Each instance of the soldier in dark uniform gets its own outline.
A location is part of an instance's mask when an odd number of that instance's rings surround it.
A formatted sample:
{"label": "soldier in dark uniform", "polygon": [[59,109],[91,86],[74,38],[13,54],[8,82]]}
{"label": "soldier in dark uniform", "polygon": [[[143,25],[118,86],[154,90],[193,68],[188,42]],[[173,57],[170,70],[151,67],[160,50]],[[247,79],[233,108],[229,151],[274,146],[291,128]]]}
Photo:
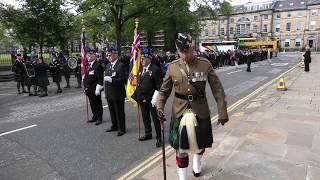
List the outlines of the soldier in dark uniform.
{"label": "soldier in dark uniform", "polygon": [[103,89],[103,71],[104,71],[103,67],[96,59],[96,53],[94,49],[90,49],[87,56],[88,62],[87,72],[86,73],[83,80],[83,84],[85,89],[86,94],[88,97],[90,102],[91,108],[93,115],[92,119],[87,122],[91,123],[95,122],[95,125],[99,125],[102,123],[103,109],[101,97],[101,92]]}
{"label": "soldier in dark uniform", "polygon": [[82,88],[81,84],[82,82],[81,67],[81,59],[80,54],[77,54],[77,66],[74,71],[75,71],[75,76],[77,80],[78,85],[77,88]]}
{"label": "soldier in dark uniform", "polygon": [[145,51],[142,55],[141,61],[143,68],[141,75],[140,74],[141,79],[136,90],[137,99],[140,106],[141,111],[144,125],[145,129],[145,135],[139,138],[139,141],[143,141],[148,140],[152,138],[152,131],[150,115],[151,114],[155,129],[156,133],[156,147],[161,147],[161,131],[160,122],[157,116],[155,105],[157,95],[160,88],[162,82],[162,78],[160,68],[156,65],[151,63],[152,55]]}
{"label": "soldier in dark uniform", "polygon": [[[36,84],[35,71],[33,62],[32,62],[29,57],[28,59],[23,61],[23,63],[25,70],[25,81],[26,79],[25,83],[27,86],[27,90],[29,94],[29,96],[37,95],[36,89],[35,86]],[[35,91],[34,95],[31,91],[31,87],[33,86],[34,88],[34,93]]]}
{"label": "soldier in dark uniform", "polygon": [[63,53],[64,52],[60,52],[58,56],[58,58],[61,63],[61,67],[60,67],[62,71],[65,78],[67,85],[63,88],[70,88],[70,75],[72,71],[72,70],[68,65],[67,60]]}
{"label": "soldier in dark uniform", "polygon": [[39,97],[43,97],[48,96],[47,87],[49,85],[49,81],[48,77],[47,70],[49,70],[49,67],[47,63],[45,63],[42,57],[36,59],[37,63],[36,63],[34,68],[35,68],[37,80],[37,86],[41,87],[40,88],[40,93]]}
{"label": "soldier in dark uniform", "polygon": [[17,53],[16,57],[18,58],[14,61],[12,68],[12,72],[14,72],[15,81],[17,82],[17,86],[18,94],[21,94],[20,87],[21,85],[22,87],[22,93],[26,93],[24,86],[25,86],[25,81],[24,68],[22,62],[22,57],[21,53]]}
{"label": "soldier in dark uniform", "polygon": [[245,53],[246,63],[247,63],[247,67],[246,71],[249,72],[251,72],[251,63],[253,58],[253,54],[251,50],[247,50]]}
{"label": "soldier in dark uniform", "polygon": [[176,149],[176,163],[178,167],[178,175],[180,179],[186,179],[187,175],[187,168],[189,163],[188,152],[194,153],[193,160],[193,173],[197,178],[201,172],[201,158],[206,148],[212,147],[213,140],[210,113],[205,91],[207,81],[210,86],[213,95],[217,103],[218,113],[219,116],[217,124],[221,124],[224,125],[228,120],[226,96],[223,87],[210,62],[204,58],[195,57],[193,48],[191,44],[192,42],[190,35],[179,33],[176,42],[176,47],[180,57],[179,59],[169,64],[167,72],[159,92],[157,100],[157,112],[160,120],[164,121],[164,106],[171,93],[173,87],[175,91],[175,96],[173,101],[172,114],[169,133],[169,142],[174,149]]}
{"label": "soldier in dark uniform", "polygon": [[125,118],[124,104],[126,95],[125,89],[125,85],[127,78],[126,69],[125,71],[125,66],[119,59],[118,61],[117,53],[114,48],[109,48],[107,52],[107,57],[110,63],[108,63],[105,69],[105,75],[104,79],[105,83],[105,95],[109,108],[112,124],[110,128],[105,131],[107,132],[118,131],[118,136],[122,136],[126,133]]}
{"label": "soldier in dark uniform", "polygon": [[51,62],[49,64],[49,68],[52,75],[53,82],[56,83],[57,87],[57,92],[55,93],[62,93],[62,90],[60,85],[61,79],[61,63],[59,59],[57,58],[55,53],[53,53],[51,58]]}

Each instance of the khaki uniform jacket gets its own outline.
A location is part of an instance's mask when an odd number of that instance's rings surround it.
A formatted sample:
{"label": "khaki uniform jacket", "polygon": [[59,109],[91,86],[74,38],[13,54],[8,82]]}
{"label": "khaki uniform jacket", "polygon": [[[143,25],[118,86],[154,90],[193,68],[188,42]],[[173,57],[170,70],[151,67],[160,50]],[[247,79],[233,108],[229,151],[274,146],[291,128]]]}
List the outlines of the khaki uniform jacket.
{"label": "khaki uniform jacket", "polygon": [[[171,93],[173,86],[176,93],[184,95],[191,95],[198,94],[201,92],[205,92],[206,84],[208,81],[213,95],[217,103],[219,119],[228,119],[227,109],[227,105],[225,93],[223,87],[212,66],[210,62],[206,59],[197,57],[192,61],[188,64],[189,68],[189,73],[184,61],[180,59],[174,61],[168,65],[168,69],[165,76],[157,98],[157,109],[163,110],[167,100]],[[190,102],[190,106],[199,118],[206,118],[210,117],[210,112],[209,107],[207,102],[206,93],[205,96],[206,97]],[[184,112],[188,107],[189,100],[187,100],[174,97],[172,108],[172,117],[178,118],[182,116]],[[195,81],[197,89],[189,82],[187,76],[189,76],[194,83]]]}

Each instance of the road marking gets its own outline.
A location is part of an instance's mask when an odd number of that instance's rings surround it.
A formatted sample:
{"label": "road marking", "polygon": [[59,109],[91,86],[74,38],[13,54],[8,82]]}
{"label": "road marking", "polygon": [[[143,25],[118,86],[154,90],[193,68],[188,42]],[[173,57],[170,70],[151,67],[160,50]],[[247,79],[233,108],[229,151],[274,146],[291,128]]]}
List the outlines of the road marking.
{"label": "road marking", "polygon": [[235,71],[227,73],[228,75],[239,72],[244,71],[242,70],[238,70],[236,71]]}
{"label": "road marking", "polygon": [[274,66],[285,66],[289,64],[287,63],[274,63],[270,65]]}
{"label": "road marking", "polygon": [[1,93],[0,96],[5,96],[14,95],[18,95],[16,94],[5,93]]}
{"label": "road marking", "polygon": [[25,127],[10,131],[6,132],[0,134],[0,137],[6,135],[16,132],[20,131],[34,127],[38,126],[35,124],[30,126]]}
{"label": "road marking", "polygon": [[[104,107],[103,105],[103,108],[107,108],[108,106],[109,105],[105,105]],[[124,101],[127,102],[131,100],[127,99]]]}
{"label": "road marking", "polygon": [[[160,150],[144,161],[128,172],[121,176],[118,180],[128,180],[133,179],[137,176],[142,172],[159,161],[162,157],[162,151]],[[276,81],[282,76],[296,68],[298,65],[297,63],[295,66],[273,79],[245,97],[239,100],[235,103],[228,107],[228,112],[230,112],[237,108],[240,105],[257,94]],[[171,155],[174,151],[174,149],[169,145],[168,144],[165,148],[166,156],[167,157]],[[218,119],[218,115],[213,116],[211,119],[212,124],[217,122]]]}

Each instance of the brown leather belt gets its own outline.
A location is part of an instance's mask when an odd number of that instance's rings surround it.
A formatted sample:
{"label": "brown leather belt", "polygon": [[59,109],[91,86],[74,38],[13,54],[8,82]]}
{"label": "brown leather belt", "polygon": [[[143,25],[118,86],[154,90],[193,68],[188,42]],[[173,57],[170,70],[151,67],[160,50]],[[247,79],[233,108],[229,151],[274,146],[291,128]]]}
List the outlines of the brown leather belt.
{"label": "brown leather belt", "polygon": [[180,94],[176,92],[175,93],[175,97],[178,97],[176,98],[187,100],[191,102],[194,101],[200,100],[200,99],[205,97],[204,93],[200,94],[194,94],[186,95]]}

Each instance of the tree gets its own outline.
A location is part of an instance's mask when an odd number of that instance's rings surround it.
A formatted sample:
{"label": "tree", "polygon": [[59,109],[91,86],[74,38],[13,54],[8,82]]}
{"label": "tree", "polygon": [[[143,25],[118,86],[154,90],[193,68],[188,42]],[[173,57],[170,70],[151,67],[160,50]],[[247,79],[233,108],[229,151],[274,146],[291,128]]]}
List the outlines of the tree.
{"label": "tree", "polygon": [[35,44],[39,45],[40,49],[40,54],[42,57],[42,50],[44,45],[51,46],[59,45],[63,47],[67,44],[68,36],[68,32],[71,28],[72,17],[67,12],[62,10],[62,5],[64,4],[64,0],[26,0],[22,7],[22,8],[15,9],[14,7],[1,5],[0,14],[1,16],[0,21],[5,25],[7,29],[11,29],[13,37],[19,40],[23,47],[27,47]]}
{"label": "tree", "polygon": [[[154,6],[159,2],[155,0],[140,0],[138,1],[132,0],[87,0],[81,3],[80,4],[80,12],[84,12],[88,11],[92,9],[103,9],[106,19],[108,19],[108,22],[112,22],[114,26],[116,39],[117,49],[119,56],[121,53],[121,47],[122,41],[123,29],[125,25],[129,20],[134,19],[141,16],[146,11],[150,8]],[[76,2],[79,0],[75,0]]]}

